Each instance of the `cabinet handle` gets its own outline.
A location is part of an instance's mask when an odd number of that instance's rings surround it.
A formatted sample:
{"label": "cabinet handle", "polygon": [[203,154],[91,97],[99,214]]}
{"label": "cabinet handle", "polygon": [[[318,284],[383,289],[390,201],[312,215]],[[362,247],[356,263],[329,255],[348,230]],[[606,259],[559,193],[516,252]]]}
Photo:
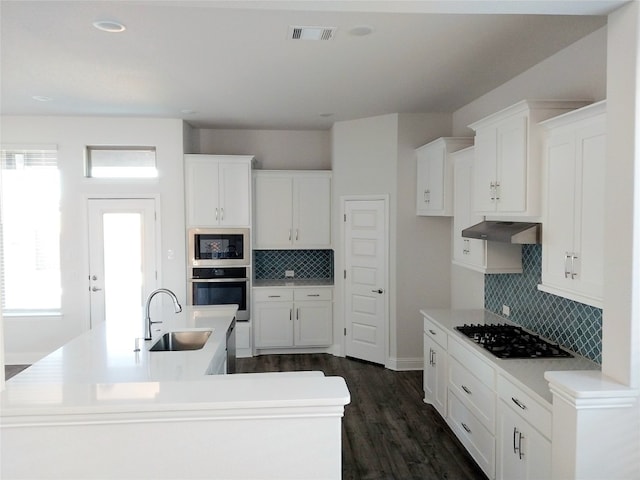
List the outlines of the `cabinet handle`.
{"label": "cabinet handle", "polygon": [[432,350],[434,349],[429,349],[432,351],[430,352],[431,358],[431,365],[435,367],[436,365],[436,351]]}
{"label": "cabinet handle", "polygon": [[292,231],[293,230],[289,229],[289,239],[290,243],[292,239]]}
{"label": "cabinet handle", "polygon": [[519,433],[516,426],[515,428],[514,426],[513,433],[513,450],[514,454],[518,454],[519,450],[519,444],[517,443],[517,439],[519,435]]}
{"label": "cabinet handle", "polygon": [[431,329],[428,330],[430,334],[435,335],[437,335],[437,332]]}
{"label": "cabinet handle", "polygon": [[224,208],[220,208],[220,220],[223,221],[224,219]]}
{"label": "cabinet handle", "polygon": [[575,260],[579,258],[574,254],[572,254],[571,257],[571,279],[575,279],[577,275],[576,271],[575,270]]}
{"label": "cabinet handle", "polygon": [[296,231],[295,240],[298,241],[299,237],[299,229],[296,229]]}
{"label": "cabinet handle", "polygon": [[462,421],[461,424],[464,429],[467,433],[472,433],[471,429],[464,423]]}
{"label": "cabinet handle", "polygon": [[495,185],[494,190],[495,188],[495,199],[496,201],[500,201],[500,182],[496,182]]}
{"label": "cabinet handle", "polygon": [[521,461],[524,455],[524,454],[522,450],[522,442],[523,436],[521,432],[519,432],[518,435],[518,452],[519,458]]}
{"label": "cabinet handle", "polygon": [[318,297],[321,295],[319,294],[308,294],[305,296],[310,297]]}
{"label": "cabinet handle", "polygon": [[215,209],[215,220],[218,221],[219,217],[218,210],[217,206]]}
{"label": "cabinet handle", "polygon": [[565,252],[564,263],[564,277],[568,279],[571,273],[568,267],[568,261],[570,257],[570,256],[569,252]]}
{"label": "cabinet handle", "polygon": [[268,298],[281,298],[281,295],[268,295]]}
{"label": "cabinet handle", "polygon": [[494,201],[496,200],[495,191],[495,184],[494,182],[490,182],[490,200]]}
{"label": "cabinet handle", "polygon": [[293,317],[292,318],[293,312],[293,311],[294,310],[290,309],[290,321],[292,321]]}
{"label": "cabinet handle", "polygon": [[526,410],[527,408],[527,406],[516,398],[512,397],[512,401],[520,408],[523,410]]}
{"label": "cabinet handle", "polygon": [[461,387],[465,393],[469,394],[470,396],[472,393],[472,392],[469,388],[464,385],[461,386]]}

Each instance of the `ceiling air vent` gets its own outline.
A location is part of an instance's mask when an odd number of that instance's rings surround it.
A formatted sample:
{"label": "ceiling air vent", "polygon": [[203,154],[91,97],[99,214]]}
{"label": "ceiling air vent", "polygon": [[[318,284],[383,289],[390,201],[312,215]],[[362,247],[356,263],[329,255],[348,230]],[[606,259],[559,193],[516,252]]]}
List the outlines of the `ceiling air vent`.
{"label": "ceiling air vent", "polygon": [[289,26],[289,34],[288,38],[292,40],[332,40],[335,34],[336,27],[306,26]]}

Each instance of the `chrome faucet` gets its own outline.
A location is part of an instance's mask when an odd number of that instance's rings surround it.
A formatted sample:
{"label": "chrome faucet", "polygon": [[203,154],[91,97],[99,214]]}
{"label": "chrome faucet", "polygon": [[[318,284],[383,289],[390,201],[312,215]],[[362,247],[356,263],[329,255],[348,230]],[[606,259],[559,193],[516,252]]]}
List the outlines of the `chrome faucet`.
{"label": "chrome faucet", "polygon": [[153,291],[148,297],[146,301],[145,311],[145,315],[146,329],[147,330],[145,340],[151,340],[152,338],[151,330],[152,324],[161,323],[163,321],[151,321],[150,314],[150,304],[152,299],[156,294],[161,293],[165,293],[170,296],[172,300],[174,305],[174,310],[176,314],[182,311],[182,308],[175,294],[171,290],[164,288],[160,288]]}

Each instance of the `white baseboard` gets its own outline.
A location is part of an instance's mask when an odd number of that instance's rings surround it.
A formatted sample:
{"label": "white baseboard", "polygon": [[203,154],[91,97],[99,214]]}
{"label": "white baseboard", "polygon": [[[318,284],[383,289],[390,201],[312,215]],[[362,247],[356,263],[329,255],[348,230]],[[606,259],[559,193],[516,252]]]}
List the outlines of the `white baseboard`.
{"label": "white baseboard", "polygon": [[390,357],[386,363],[385,367],[391,370],[398,371],[404,371],[423,370],[424,366],[424,361],[423,357],[406,358],[402,358]]}

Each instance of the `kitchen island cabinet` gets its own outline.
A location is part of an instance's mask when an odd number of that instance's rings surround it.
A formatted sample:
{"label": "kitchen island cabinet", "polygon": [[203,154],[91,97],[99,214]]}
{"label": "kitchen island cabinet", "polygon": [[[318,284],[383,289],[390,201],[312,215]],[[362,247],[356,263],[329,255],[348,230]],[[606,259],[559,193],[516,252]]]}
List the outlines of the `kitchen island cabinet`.
{"label": "kitchen island cabinet", "polygon": [[331,171],[256,171],[254,175],[254,249],[331,249]]}
{"label": "kitchen island cabinet", "polygon": [[235,307],[187,307],[183,314],[165,318],[163,328],[171,331],[183,329],[212,329],[212,333],[202,350],[183,352],[148,352],[149,342],[136,353],[135,340],[103,327],[84,334],[8,381],[1,395],[0,412],[0,477],[5,478],[62,478],[69,479],[110,478],[173,479],[182,477],[220,479],[339,479],[341,475],[341,420],[350,396],[343,378],[326,376],[321,372],[295,372],[255,374],[211,375],[212,357],[223,356],[226,331],[235,314]]}
{"label": "kitchen island cabinet", "polygon": [[604,221],[606,158],[606,102],[600,102],[541,123],[547,130],[545,145],[545,203],[543,216],[542,245],[542,279],[539,290],[600,308],[603,306],[604,275]]}

